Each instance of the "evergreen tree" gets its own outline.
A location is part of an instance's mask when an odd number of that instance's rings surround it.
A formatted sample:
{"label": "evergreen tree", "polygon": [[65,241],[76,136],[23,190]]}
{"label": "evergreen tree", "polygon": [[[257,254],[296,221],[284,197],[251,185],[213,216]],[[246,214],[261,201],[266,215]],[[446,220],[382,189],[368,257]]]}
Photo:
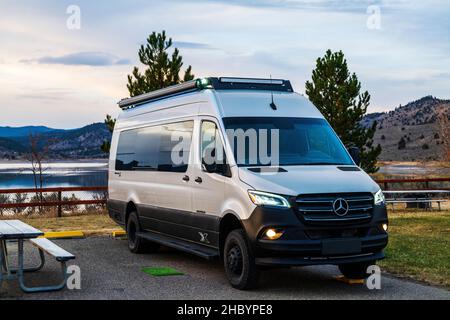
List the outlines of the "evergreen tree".
{"label": "evergreen tree", "polygon": [[[108,129],[111,134],[113,133],[115,124],[116,123],[116,119],[114,119],[109,115],[107,115],[105,120],[104,121],[104,122]],[[105,153],[109,153],[110,147],[110,140],[104,140],[100,148]]]}
{"label": "evergreen tree", "polygon": [[[172,46],[172,39],[167,37],[165,31],[161,33],[153,32],[147,39],[147,43],[141,46],[138,53],[140,62],[147,68],[142,72],[135,66],[131,75],[128,75],[128,82],[127,87],[131,98],[132,97],[139,95],[194,79],[192,72],[192,67],[188,66],[181,78],[180,74],[183,66],[183,61],[178,49],[175,47],[171,55],[169,51]],[[115,121],[109,114],[104,121],[111,133],[114,129]],[[108,153],[110,148],[110,141],[104,141],[101,147],[102,152]]]}
{"label": "evergreen tree", "polygon": [[360,93],[361,89],[361,85],[355,73],[350,74],[348,69],[347,62],[342,51],[332,53],[329,49],[324,57],[318,58],[316,62],[316,67],[312,73],[312,80],[306,82],[306,93],[311,101],[320,111],[329,122],[340,138],[347,147],[355,146],[361,150],[361,167],[367,172],[371,174],[379,170],[376,166],[377,158],[381,152],[381,145],[374,147],[373,142],[373,138],[377,125],[376,120],[370,128],[365,128],[361,125],[361,121],[366,112],[370,102],[370,96],[367,91]]}
{"label": "evergreen tree", "polygon": [[176,47],[170,57],[168,51],[172,45],[172,39],[167,37],[165,31],[157,34],[154,31],[147,39],[147,44],[141,46],[138,54],[141,63],[148,67],[142,74],[137,67],[134,67],[132,75],[128,75],[128,83],[127,87],[131,97],[135,96],[176,84],[194,79],[192,72],[192,67],[190,66],[185,70],[183,78],[179,77],[183,63],[182,59]]}

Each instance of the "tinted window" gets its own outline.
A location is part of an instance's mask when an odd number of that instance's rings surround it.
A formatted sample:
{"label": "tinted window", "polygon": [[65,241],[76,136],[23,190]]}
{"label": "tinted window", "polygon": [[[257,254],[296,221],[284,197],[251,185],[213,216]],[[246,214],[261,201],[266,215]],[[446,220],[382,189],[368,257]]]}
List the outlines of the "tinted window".
{"label": "tinted window", "polygon": [[126,171],[133,170],[156,171],[186,172],[188,165],[193,127],[193,121],[183,122],[163,125],[130,130],[120,133],[116,159],[116,170],[122,170]]}
{"label": "tinted window", "polygon": [[201,127],[201,152],[202,164],[205,166],[206,170],[208,165],[210,169],[214,168],[214,172],[216,173],[225,175],[226,164],[227,162],[223,145],[218,128],[214,122],[208,121],[203,121]]}
{"label": "tinted window", "polygon": [[216,160],[216,151],[217,143],[220,142],[220,138],[218,134],[218,129],[215,123],[210,121],[203,121],[201,128],[201,149],[202,163],[213,164]]}
{"label": "tinted window", "polygon": [[[352,161],[336,135],[328,123],[323,119],[272,117],[233,118],[223,118],[228,137],[233,147],[236,161],[239,166],[286,165],[352,165]],[[271,163],[271,158],[276,159],[276,163]],[[272,132],[276,140],[272,141]],[[275,157],[272,153],[276,153]]]}

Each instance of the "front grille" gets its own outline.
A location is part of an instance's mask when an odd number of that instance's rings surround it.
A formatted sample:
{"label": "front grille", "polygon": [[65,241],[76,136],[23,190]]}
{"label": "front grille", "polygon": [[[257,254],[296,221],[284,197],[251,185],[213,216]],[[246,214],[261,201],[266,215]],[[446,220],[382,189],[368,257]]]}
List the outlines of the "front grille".
{"label": "front grille", "polygon": [[[344,222],[348,223],[355,222],[360,222],[371,219],[373,211],[373,205],[374,199],[371,193],[342,193],[338,194],[311,194],[299,195],[296,200],[296,205],[300,218],[307,222],[314,223],[329,223]],[[333,205],[337,199],[344,199],[348,205],[348,212],[344,215],[337,214],[333,208]]]}

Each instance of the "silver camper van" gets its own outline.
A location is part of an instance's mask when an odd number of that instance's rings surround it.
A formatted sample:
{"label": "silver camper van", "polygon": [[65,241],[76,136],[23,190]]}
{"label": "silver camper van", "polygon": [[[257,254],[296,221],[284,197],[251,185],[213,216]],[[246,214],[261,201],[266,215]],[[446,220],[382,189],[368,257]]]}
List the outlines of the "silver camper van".
{"label": "silver camper van", "polygon": [[347,150],[323,116],[307,98],[294,92],[288,80],[233,78],[217,78],[203,78],[120,101],[121,113],[116,124],[112,139],[109,166],[109,195],[108,206],[110,217],[127,230],[129,250],[135,253],[156,252],[161,245],[175,248],[209,259],[221,258],[229,283],[237,289],[248,289],[256,286],[260,269],[271,267],[300,266],[329,264],[336,265],[347,278],[361,278],[366,276],[367,267],[384,258],[383,250],[388,242],[388,220],[384,196],[378,185],[359,167],[359,151],[353,148]]}

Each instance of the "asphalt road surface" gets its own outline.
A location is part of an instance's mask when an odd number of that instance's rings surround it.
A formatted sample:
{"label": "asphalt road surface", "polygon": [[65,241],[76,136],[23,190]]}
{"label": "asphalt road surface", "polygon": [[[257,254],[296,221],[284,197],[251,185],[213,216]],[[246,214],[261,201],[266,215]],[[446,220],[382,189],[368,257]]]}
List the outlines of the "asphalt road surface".
{"label": "asphalt road surface", "polygon": [[[165,249],[161,253],[137,255],[128,252],[126,240],[104,237],[77,239],[55,241],[65,249],[76,255],[77,259],[69,263],[78,265],[81,270],[81,290],[65,290],[51,293],[23,294],[19,288],[17,281],[4,281],[0,291],[0,299],[164,299],[203,299],[207,300],[218,299],[390,299],[450,299],[450,292],[441,288],[437,288],[383,274],[382,273],[381,290],[370,290],[364,285],[351,285],[337,281],[334,277],[340,274],[336,266],[320,266],[271,270],[262,272],[259,289],[251,291],[240,291],[230,287],[224,274],[223,267],[219,261],[210,262],[175,250]],[[26,282],[33,285],[54,283],[60,278],[60,266],[49,256],[45,268],[36,273],[26,275]],[[153,277],[141,271],[142,267],[172,267],[185,274],[181,276]],[[26,244],[26,261],[30,263],[37,260],[38,256],[32,245]],[[12,243],[8,245],[10,252],[17,252],[16,244]]]}

